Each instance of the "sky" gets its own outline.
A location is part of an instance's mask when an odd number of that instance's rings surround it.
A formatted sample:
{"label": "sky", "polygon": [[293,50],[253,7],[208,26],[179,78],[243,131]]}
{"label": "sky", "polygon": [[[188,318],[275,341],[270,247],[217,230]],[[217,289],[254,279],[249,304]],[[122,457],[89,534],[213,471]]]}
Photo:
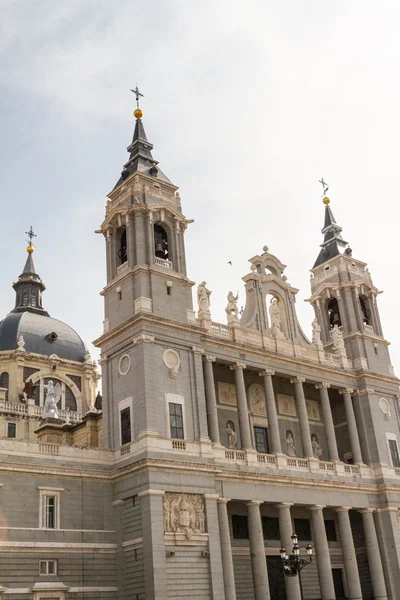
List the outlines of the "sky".
{"label": "sky", "polygon": [[331,208],[353,250],[354,257],[367,262],[375,285],[385,292],[379,296],[379,310],[395,369],[400,374],[398,243],[398,178],[400,125],[399,34],[400,9],[396,0],[337,0],[330,2],[319,0],[201,0],[113,0],[0,0],[0,156],[1,212],[0,315],[6,315],[14,306],[12,283],[21,272],[26,258],[26,232],[32,224],[36,234],[35,266],[47,286],[43,300],[46,310],[75,328],[97,357],[98,352],[90,343],[102,333],[103,305],[100,293],[105,283],[105,245],[103,237],[94,233],[104,218],[106,196],[118,180],[134,128],[134,97],[129,90],[138,84],[144,96],[141,102],[144,126],[162,170],[180,189],[184,215],[195,220],[185,234],[189,278],[197,282],[206,281],[211,293],[212,320],[225,323],[226,295],[230,289],[239,294],[239,306],[245,302],[242,278],[249,272],[249,258],[261,252],[264,244],[287,266],[288,281],[298,289],[296,308],[300,323],[310,338],[313,310],[304,300],[310,296],[309,277],[322,240],[323,213],[321,175],[328,183]]}

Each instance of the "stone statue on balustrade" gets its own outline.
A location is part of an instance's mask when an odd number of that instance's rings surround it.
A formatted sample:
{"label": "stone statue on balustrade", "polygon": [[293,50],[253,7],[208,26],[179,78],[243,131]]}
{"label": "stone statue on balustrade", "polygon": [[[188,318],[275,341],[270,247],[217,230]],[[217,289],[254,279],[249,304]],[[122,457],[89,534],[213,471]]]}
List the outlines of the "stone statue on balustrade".
{"label": "stone statue on balustrade", "polygon": [[59,415],[57,405],[61,398],[61,387],[59,383],[54,384],[52,380],[49,380],[45,386],[46,394],[45,402],[42,417],[44,419],[51,418],[55,419],[59,419]]}
{"label": "stone statue on balustrade", "polygon": [[269,309],[270,321],[270,325],[271,335],[276,338],[285,338],[281,328],[281,315],[280,310],[278,305],[279,301],[275,296],[271,300]]}
{"label": "stone statue on balustrade", "polygon": [[311,436],[311,442],[313,454],[315,458],[320,459],[322,455],[323,451],[320,445],[319,444],[317,436],[313,433]]}
{"label": "stone statue on balustrade", "polygon": [[36,388],[38,387],[38,384],[34,384],[31,380],[28,379],[25,383],[22,394],[25,402],[29,399],[33,399],[35,395]]}
{"label": "stone statue on balustrade", "polygon": [[312,322],[312,344],[313,344],[319,347],[322,345],[321,336],[321,327],[317,319],[315,318]]}
{"label": "stone statue on balustrade", "polygon": [[336,324],[332,329],[331,334],[333,344],[333,348],[337,354],[344,355],[346,354],[344,341],[342,332]]}
{"label": "stone statue on balustrade", "polygon": [[238,299],[238,295],[234,296],[233,292],[230,290],[227,297],[228,303],[225,309],[227,315],[227,319],[228,325],[235,323],[239,323],[238,314],[238,307],[237,303]]}
{"label": "stone statue on balustrade", "polygon": [[198,306],[199,310],[198,313],[198,317],[200,322],[200,326],[206,329],[210,329],[212,325],[211,319],[210,308],[210,299],[211,291],[207,289],[205,280],[198,287],[197,292]]}
{"label": "stone statue on balustrade", "polygon": [[236,449],[237,447],[237,435],[232,421],[228,421],[226,425],[227,436],[228,446],[229,449]]}
{"label": "stone statue on balustrade", "polygon": [[296,456],[296,450],[294,438],[293,434],[291,430],[287,430],[286,433],[286,452],[287,456],[294,457]]}

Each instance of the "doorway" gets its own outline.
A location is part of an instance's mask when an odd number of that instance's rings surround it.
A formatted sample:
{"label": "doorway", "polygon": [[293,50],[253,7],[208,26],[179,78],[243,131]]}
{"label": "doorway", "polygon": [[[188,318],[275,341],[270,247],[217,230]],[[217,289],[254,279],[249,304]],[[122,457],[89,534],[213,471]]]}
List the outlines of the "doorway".
{"label": "doorway", "polygon": [[268,577],[270,592],[270,598],[274,600],[286,600],[286,596],[285,587],[284,577],[285,577],[281,558],[277,556],[268,556],[267,558]]}
{"label": "doorway", "polygon": [[335,595],[337,600],[345,600],[346,598],[345,587],[343,577],[343,570],[340,568],[333,568],[332,571],[334,585]]}

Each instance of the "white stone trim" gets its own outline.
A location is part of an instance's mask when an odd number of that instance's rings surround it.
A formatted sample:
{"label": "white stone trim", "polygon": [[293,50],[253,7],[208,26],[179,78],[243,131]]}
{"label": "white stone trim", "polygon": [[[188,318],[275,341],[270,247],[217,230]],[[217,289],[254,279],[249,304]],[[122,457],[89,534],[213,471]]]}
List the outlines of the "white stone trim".
{"label": "white stone trim", "polygon": [[118,403],[118,422],[120,442],[120,445],[122,445],[122,438],[121,417],[121,413],[125,408],[129,408],[130,410],[131,435],[131,439],[130,443],[135,439],[133,434],[134,430],[133,421],[133,397],[128,397]]}
{"label": "white stone trim", "polygon": [[[38,486],[39,494],[39,528],[47,530],[56,530],[60,529],[60,504],[61,506],[60,498],[61,492],[64,491],[64,488],[54,488],[50,487]],[[55,507],[55,528],[50,528],[46,527],[43,522],[43,507],[42,505],[44,496],[53,496],[56,498]]]}
{"label": "white stone trim", "polygon": [[[45,600],[46,596],[42,594],[45,593],[47,594],[49,590],[39,592],[37,587],[36,588],[2,588],[5,590],[0,589],[1,593],[9,595],[30,594],[33,589],[39,593],[38,600]],[[69,593],[100,592],[117,592],[119,591],[117,587],[71,587],[68,591]],[[53,591],[54,589],[49,591],[51,592],[54,598],[54,593],[59,594],[59,591]],[[61,598],[63,596],[58,596]]]}
{"label": "white stone trim", "polygon": [[63,542],[48,542],[26,541],[1,541],[0,546],[1,549],[8,548],[14,548],[19,549],[23,548],[38,549],[42,550],[48,548],[53,550],[60,549],[60,550],[67,549],[79,550],[88,549],[94,550],[95,549],[100,549],[117,550],[117,544],[113,543],[85,543]]}
{"label": "white stone trim", "polygon": [[[131,357],[126,352],[119,357],[118,364],[118,371],[119,375],[123,376],[127,374],[129,371],[131,367]],[[122,363],[126,358],[128,362],[127,365],[126,369],[122,369]]]}
{"label": "white stone trim", "polygon": [[144,297],[140,297],[135,300],[134,301],[134,314],[136,314],[140,312],[152,312],[152,301],[150,298]]}
{"label": "white stone trim", "polygon": [[169,393],[165,393],[165,402],[166,418],[167,436],[165,437],[171,438],[170,418],[169,413],[169,403],[179,404],[182,406],[182,410],[183,432],[184,436],[183,439],[186,439],[187,431],[186,426],[185,407],[184,396],[176,394]]}

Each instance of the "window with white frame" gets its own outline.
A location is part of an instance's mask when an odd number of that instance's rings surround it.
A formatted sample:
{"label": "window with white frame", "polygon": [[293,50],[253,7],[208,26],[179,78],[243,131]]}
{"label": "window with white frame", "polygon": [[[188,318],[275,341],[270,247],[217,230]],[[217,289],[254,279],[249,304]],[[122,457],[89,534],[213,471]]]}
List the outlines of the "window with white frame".
{"label": "window with white frame", "polygon": [[39,527],[45,529],[60,529],[60,494],[63,488],[48,488],[40,487],[39,490],[40,501],[39,520]]}
{"label": "window with white frame", "polygon": [[185,433],[186,429],[185,424],[185,414],[184,399],[181,395],[165,393],[167,424],[167,435],[172,438],[177,439],[185,439]]}
{"label": "window with white frame", "polygon": [[133,400],[131,397],[119,402],[119,418],[120,440],[120,444],[123,445],[127,444],[131,442],[133,438]]}
{"label": "window with white frame", "polygon": [[45,402],[46,392],[45,387],[50,380],[53,381],[54,384],[59,383],[61,387],[61,396],[60,400],[57,405],[59,409],[65,410],[69,409],[71,411],[77,411],[77,402],[74,394],[70,387],[66,383],[55,378],[45,378],[40,380],[39,384],[35,389],[35,404],[38,406],[44,406]]}
{"label": "window with white frame", "polygon": [[41,560],[39,563],[39,574],[42,575],[57,575],[57,561],[55,560]]}
{"label": "window with white frame", "polygon": [[7,437],[10,438],[16,438],[16,432],[17,426],[16,422],[7,422]]}
{"label": "window with white frame", "polygon": [[389,455],[391,460],[392,466],[396,468],[400,468],[400,459],[397,438],[396,434],[386,433],[387,443],[388,443]]}

